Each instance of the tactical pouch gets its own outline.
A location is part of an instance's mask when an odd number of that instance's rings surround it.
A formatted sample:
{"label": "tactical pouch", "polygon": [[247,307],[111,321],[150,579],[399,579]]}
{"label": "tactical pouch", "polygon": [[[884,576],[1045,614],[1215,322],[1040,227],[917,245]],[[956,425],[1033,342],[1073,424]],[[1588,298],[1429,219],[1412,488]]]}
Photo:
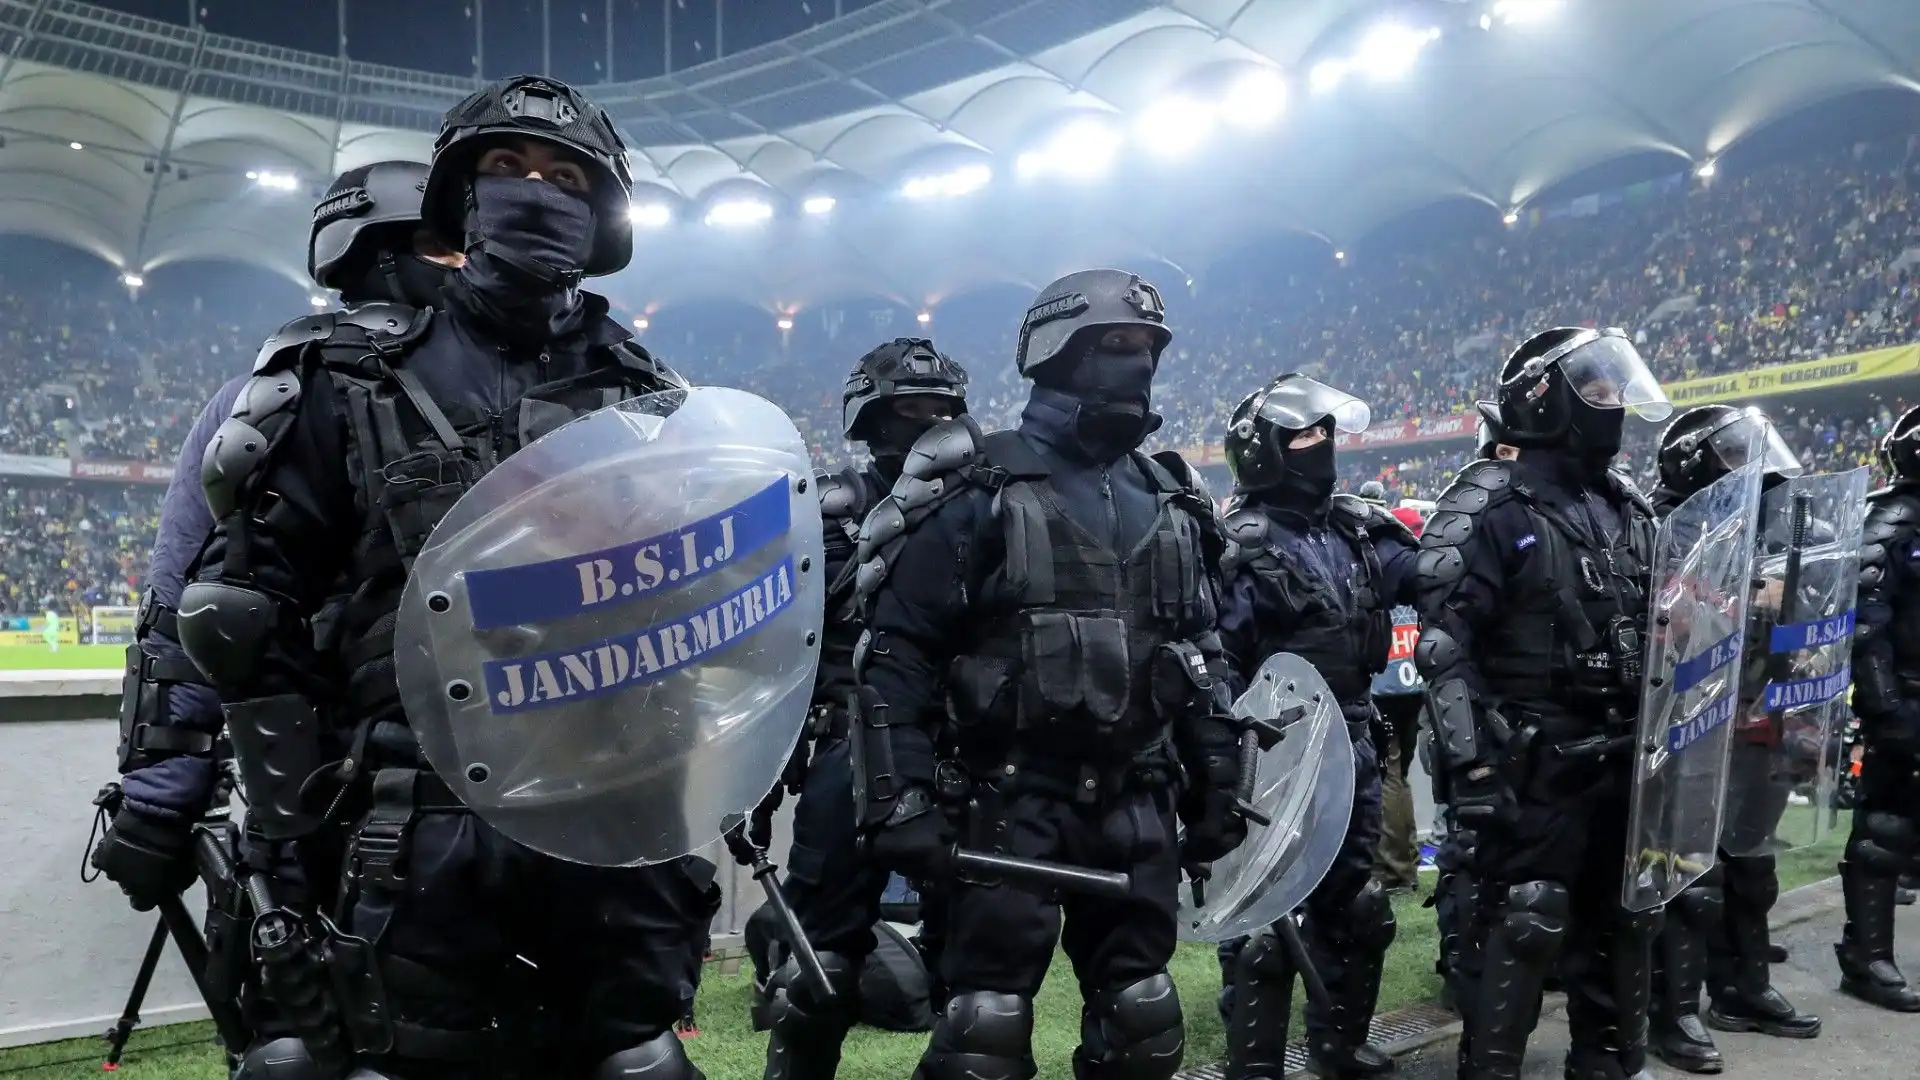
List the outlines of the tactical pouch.
{"label": "tactical pouch", "polygon": [[207,994],[213,1002],[235,1002],[248,974],[250,959],[247,921],[221,906],[210,904],[206,916],[203,930],[207,948],[207,963],[204,979]]}
{"label": "tactical pouch", "polygon": [[859,687],[849,701],[853,717],[849,732],[849,760],[856,820],[861,828],[877,827],[890,813],[893,801],[904,788],[896,771],[888,727],[889,708],[870,687]]}
{"label": "tactical pouch", "polygon": [[1168,720],[1178,719],[1209,707],[1213,678],[1206,666],[1206,659],[1197,646],[1189,642],[1169,642],[1159,646],[1155,651],[1151,666],[1151,695],[1161,717]]}
{"label": "tactical pouch", "polygon": [[301,793],[306,780],[324,766],[319,717],[313,705],[299,695],[280,695],[228,704],[223,710],[248,801],[248,824],[268,840],[293,840],[312,832],[321,822],[320,816],[302,807]]}
{"label": "tactical pouch", "polygon": [[1194,605],[1203,592],[1200,586],[1201,571],[1198,542],[1190,536],[1191,526],[1183,521],[1171,525],[1163,524],[1156,532],[1151,552],[1153,613],[1157,618],[1174,622],[1192,622],[1200,616]]}
{"label": "tactical pouch", "polygon": [[322,954],[324,966],[333,987],[343,1020],[355,1049],[362,1054],[386,1054],[394,1051],[395,1033],[393,1018],[373,943],[364,938],[353,936],[327,922]]}
{"label": "tactical pouch", "polygon": [[143,678],[146,658],[144,647],[137,641],[127,647],[125,674],[123,678],[123,696],[120,712],[119,770],[123,774],[147,763],[145,757],[135,745],[135,734],[145,728],[155,728],[164,721],[164,690],[158,685]]}
{"label": "tactical pouch", "polygon": [[1018,724],[1021,728],[1044,726],[1077,719],[1088,721],[1102,729],[1111,729],[1125,717],[1130,696],[1130,665],[1126,622],[1114,616],[1086,616],[1063,612],[1034,612],[1029,615],[1023,630],[1023,670]]}
{"label": "tactical pouch", "polygon": [[438,522],[475,480],[476,470],[474,463],[464,455],[445,450],[428,449],[409,454],[390,463],[382,471],[381,505],[398,553],[409,568]]}
{"label": "tactical pouch", "polygon": [[1012,706],[1009,693],[1014,684],[1014,661],[998,657],[974,655],[964,655],[956,658],[950,666],[947,680],[948,698],[956,723],[964,729],[987,724],[1006,717]]}

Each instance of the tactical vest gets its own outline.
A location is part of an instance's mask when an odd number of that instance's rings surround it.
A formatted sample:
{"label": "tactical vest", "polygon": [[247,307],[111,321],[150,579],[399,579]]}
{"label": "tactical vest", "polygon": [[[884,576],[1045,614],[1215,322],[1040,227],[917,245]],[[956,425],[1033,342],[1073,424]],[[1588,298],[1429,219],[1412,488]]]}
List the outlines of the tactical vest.
{"label": "tactical vest", "polygon": [[[1349,596],[1343,598],[1338,586],[1285,547],[1274,534],[1282,530],[1262,509],[1248,507],[1230,512],[1226,523],[1229,535],[1237,538],[1247,524],[1265,543],[1257,550],[1230,551],[1226,569],[1229,576],[1242,564],[1269,582],[1285,600],[1293,622],[1283,639],[1270,641],[1261,627],[1261,648],[1298,654],[1318,670],[1345,711],[1370,711],[1372,676],[1386,666],[1391,639],[1391,622],[1382,591],[1381,565],[1371,537],[1365,532],[1370,515],[1364,504],[1352,496],[1335,496],[1327,514],[1326,527],[1344,545],[1339,558],[1354,560]],[[1245,515],[1260,515],[1262,522],[1245,522]]]}
{"label": "tactical vest", "polygon": [[1500,609],[1488,622],[1487,639],[1478,649],[1481,671],[1492,697],[1540,710],[1583,702],[1636,711],[1641,690],[1641,664],[1656,525],[1651,507],[1635,492],[1622,488],[1622,526],[1609,543],[1599,537],[1584,513],[1571,517],[1542,503],[1518,477],[1508,490],[1526,512],[1530,529],[1520,543],[1538,547],[1537,555],[1499,599]]}
{"label": "tactical vest", "polygon": [[1006,559],[989,575],[981,602],[992,614],[974,633],[974,645],[954,661],[949,674],[949,702],[962,742],[1020,746],[1021,754],[1107,764],[1134,761],[1166,741],[1170,721],[1189,711],[1207,677],[1192,639],[1211,630],[1217,617],[1208,581],[1206,532],[1193,493],[1156,460],[1136,452],[1130,457],[1156,491],[1158,513],[1146,536],[1131,551],[1117,552],[1071,520],[1042,463],[1015,433],[1005,431],[988,437],[986,459],[1007,478],[995,496]]}
{"label": "tactical vest", "polygon": [[365,343],[334,339],[319,345],[318,354],[342,405],[348,437],[346,469],[362,519],[345,578],[355,586],[331,614],[329,633],[346,676],[345,715],[356,722],[401,720],[392,654],[397,610],[412,564],[441,518],[479,479],[520,448],[576,418],[634,396],[684,384],[642,350],[626,343],[599,351],[594,367],[582,373],[536,386],[483,422],[458,431],[417,375],[406,367],[407,356],[424,335],[434,314],[424,311],[399,335],[368,334]]}
{"label": "tactical vest", "polygon": [[[1910,525],[1901,529],[1885,543],[1886,574],[1893,616],[1888,631],[1894,654],[1894,670],[1898,673],[1902,697],[1911,700],[1920,697],[1920,596],[1911,591],[1920,588],[1914,572],[1920,563],[1920,530]],[[1920,523],[1920,491],[1904,486],[1875,492],[1869,496],[1869,511],[1878,502],[1898,500],[1906,504],[1906,521]]]}

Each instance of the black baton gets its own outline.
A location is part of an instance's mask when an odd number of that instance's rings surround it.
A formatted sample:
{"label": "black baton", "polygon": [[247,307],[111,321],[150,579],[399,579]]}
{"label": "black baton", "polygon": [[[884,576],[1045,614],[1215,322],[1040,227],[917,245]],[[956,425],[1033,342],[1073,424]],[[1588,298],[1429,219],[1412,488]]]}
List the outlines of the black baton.
{"label": "black baton", "polygon": [[822,1002],[833,1000],[836,996],[817,954],[807,937],[798,918],[789,905],[776,875],[777,867],[768,860],[764,851],[754,846],[752,875],[762,886],[769,904],[787,932],[793,955],[800,967],[802,976],[810,983],[817,999]]}
{"label": "black baton", "polygon": [[1023,883],[1091,896],[1119,899],[1132,895],[1132,880],[1128,874],[1116,871],[1104,871],[1040,860],[960,849],[956,847],[951,854],[952,866],[962,872],[1010,878]]}

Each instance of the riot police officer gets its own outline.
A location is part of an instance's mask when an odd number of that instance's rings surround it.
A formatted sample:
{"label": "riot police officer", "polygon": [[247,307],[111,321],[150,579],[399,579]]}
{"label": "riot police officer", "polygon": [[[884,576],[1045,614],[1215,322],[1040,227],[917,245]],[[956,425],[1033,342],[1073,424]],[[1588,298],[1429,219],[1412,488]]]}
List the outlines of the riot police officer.
{"label": "riot police officer", "polygon": [[[854,691],[853,656],[861,625],[853,602],[853,558],[862,521],[898,480],[910,449],[928,430],[965,412],[966,372],[926,339],[898,338],[862,355],[847,379],[843,395],[844,437],[867,445],[872,461],[864,468],[852,466],[816,478],[826,530],[824,571],[831,584],[820,668],[815,681],[810,761],[804,739],[789,770],[789,785],[799,796],[787,869],[787,896],[836,993],[830,1001],[817,1001],[792,959],[769,981],[767,1014],[772,1028],[765,1075],[770,1080],[830,1080],[839,1064],[841,1043],[857,1017],[860,970],[875,946],[872,928],[881,917],[880,902],[889,878],[860,852],[851,790],[847,706]],[[780,790],[762,806],[755,822],[766,830]],[[750,921],[773,923],[772,909],[764,907]]]}
{"label": "riot police officer", "polygon": [[[1732,853],[1723,846],[1714,868],[1669,902],[1655,955],[1655,979],[1650,1017],[1654,1052],[1671,1066],[1692,1072],[1719,1072],[1725,1063],[1705,1027],[1807,1038],[1820,1034],[1820,1018],[1799,1013],[1770,983],[1768,915],[1779,890],[1773,854]],[[1765,415],[1757,410],[1710,404],[1685,411],[1670,424],[1661,437],[1657,459],[1660,483],[1650,497],[1658,513],[1668,515],[1689,497],[1747,462],[1753,446],[1762,447],[1763,488],[1771,490],[1804,470]],[[1727,823],[1726,829],[1770,838],[1786,804],[1786,792],[1772,777],[1773,755],[1766,746],[1747,743],[1736,730],[1728,784],[1748,795],[1728,802],[1763,820]],[[1765,690],[1768,631],[1780,600],[1762,595],[1753,600],[1740,689],[1743,716]],[[1712,1003],[1703,1027],[1699,1013],[1699,996],[1710,970]]]}
{"label": "riot police officer", "polygon": [[[152,907],[157,897],[179,893],[196,876],[186,828],[206,813],[216,794],[222,718],[217,695],[180,649],[176,624],[178,597],[215,525],[199,480],[200,462],[218,427],[230,414],[248,375],[231,379],[207,402],[184,442],[162,507],[123,689],[120,741],[123,807],[92,857],[96,866],[123,887],[138,911]],[[337,289],[348,306],[382,301],[426,306],[435,303],[449,263],[458,259],[427,238],[414,236],[420,221],[420,185],[428,170],[422,162],[388,161],[352,169],[338,177],[316,209],[308,240],[310,276],[323,288]],[[281,1028],[247,986],[241,989],[249,1030],[265,1037]],[[295,859],[280,867],[301,905],[308,903],[304,867]],[[216,956],[226,943],[213,942]]]}
{"label": "riot police officer", "polygon": [[1565,1067],[1569,1079],[1636,1077],[1645,1065],[1648,951],[1658,915],[1627,912],[1620,902],[1631,766],[1632,722],[1641,691],[1640,661],[1655,524],[1651,506],[1612,465],[1621,445],[1626,409],[1660,420],[1672,409],[1623,331],[1559,328],[1526,340],[1502,366],[1498,398],[1498,440],[1522,449],[1517,460],[1470,463],[1443,495],[1423,532],[1419,572],[1423,631],[1415,656],[1432,690],[1436,764],[1446,771],[1451,812],[1478,836],[1474,863],[1482,893],[1477,913],[1483,972],[1463,1000],[1462,1080],[1510,1080],[1518,1075],[1549,970],[1561,962],[1573,1042]]}
{"label": "riot police officer", "polygon": [[[1159,291],[1135,274],[1105,269],[1074,273],[1042,289],[1024,316],[1015,362],[1034,385],[1017,429],[983,436],[967,416],[936,427],[917,443],[892,494],[869,517],[858,557],[868,625],[856,657],[861,719],[855,745],[858,795],[880,864],[926,880],[949,877],[956,835],[938,800],[965,801],[963,847],[1130,873],[1130,893],[1121,900],[1054,894],[1012,880],[960,874],[948,884],[947,942],[939,964],[949,997],[919,1068],[925,1080],[1032,1077],[1033,1001],[1060,938],[1083,991],[1082,1041],[1073,1058],[1079,1080],[1165,1080],[1180,1066],[1183,1018],[1166,966],[1174,948],[1181,862],[1217,859],[1245,837],[1232,797],[1237,771],[1212,586],[1220,547],[1211,499],[1179,456],[1138,451],[1161,421],[1149,408],[1156,363],[1171,337]],[[937,761],[935,736],[952,715],[954,757]],[[1176,816],[1185,826],[1185,851],[1176,844]]]}
{"label": "riot police officer", "polygon": [[[1381,830],[1381,782],[1374,733],[1379,717],[1371,697],[1372,677],[1387,667],[1392,631],[1391,609],[1410,589],[1418,541],[1393,515],[1352,495],[1336,495],[1335,434],[1365,430],[1370,411],[1350,395],[1299,374],[1286,374],[1243,399],[1229,419],[1225,450],[1236,488],[1222,525],[1227,536],[1220,635],[1236,688],[1244,685],[1273,652],[1292,652],[1307,660],[1324,676],[1349,726],[1355,769],[1354,808],[1336,861],[1306,902],[1302,937],[1332,1001],[1309,1000],[1305,1014],[1310,1070],[1322,1077],[1367,1076],[1392,1070],[1392,1059],[1366,1042],[1379,988],[1381,966],[1396,929],[1390,898],[1371,873]],[[1295,971],[1279,934],[1269,927],[1250,938],[1221,945],[1222,960],[1233,958],[1231,1019],[1228,1030],[1228,1076],[1277,1080],[1282,1074]]]}
{"label": "riot police officer", "polygon": [[[686,384],[635,344],[581,279],[619,271],[632,257],[626,148],[604,112],[562,82],[519,75],[481,88],[447,113],[423,190],[421,218],[436,239],[464,255],[437,311],[379,304],[295,320],[266,344],[233,412],[209,445],[202,473],[216,528],[178,616],[183,647],[216,687],[250,801],[248,830],[262,847],[335,841],[347,850],[336,924],[283,919],[265,949],[264,978],[324,1072],[340,1072],[352,1058],[371,1069],[448,1075],[697,1076],[672,1028],[697,977],[708,922],[719,901],[711,864],[691,857],[653,868],[603,869],[562,862],[511,842],[466,809],[424,759],[401,706],[394,670],[394,616],[412,563],[442,514],[500,460],[567,421],[621,399]],[[320,650],[308,625],[341,581],[352,583]]]}
{"label": "riot police officer", "polygon": [[1865,744],[1851,831],[1840,867],[1847,921],[1836,951],[1842,973],[1841,991],[1868,1002],[1898,1012],[1920,1012],[1920,997],[1895,965],[1893,951],[1895,895],[1901,878],[1920,851],[1920,709],[1920,554],[1920,407],[1903,415],[1880,444],[1880,460],[1890,485],[1869,495],[1863,547],[1853,654],[1854,690],[1852,702]]}

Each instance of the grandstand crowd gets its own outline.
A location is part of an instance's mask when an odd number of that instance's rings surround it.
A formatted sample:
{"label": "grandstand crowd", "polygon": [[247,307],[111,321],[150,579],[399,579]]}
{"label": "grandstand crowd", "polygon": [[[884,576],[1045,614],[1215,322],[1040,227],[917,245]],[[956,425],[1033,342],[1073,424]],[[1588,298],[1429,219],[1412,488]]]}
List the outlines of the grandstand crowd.
{"label": "grandstand crowd", "polygon": [[[1154,405],[1167,419],[1158,443],[1181,449],[1218,443],[1228,410],[1248,391],[1284,370],[1305,371],[1369,400],[1377,422],[1465,411],[1489,392],[1500,357],[1533,330],[1559,324],[1627,326],[1663,382],[1920,341],[1920,237],[1912,195],[1920,164],[1906,139],[1713,179],[1654,182],[1574,203],[1573,212],[1492,232],[1415,243],[1357,258],[1204,280],[1195,296],[1164,280],[1176,340],[1163,362]],[[0,454],[170,462],[199,408],[220,382],[245,369],[261,339],[299,312],[224,296],[156,298],[127,291],[102,272],[88,285],[8,260],[0,284]],[[0,612],[132,603],[156,520],[161,488],[9,479],[0,491],[0,527],[9,539],[0,570]],[[840,437],[840,391],[847,367],[879,338],[915,333],[908,323],[873,332],[861,324],[826,334],[805,321],[781,335],[759,317],[750,329],[724,325],[645,340],[693,381],[743,386],[787,407],[826,467],[849,454]],[[1789,442],[1817,472],[1871,464],[1874,443],[1906,406],[1897,383],[1851,397],[1851,409],[1778,399],[1769,408]],[[1001,320],[937,321],[932,337],[971,372],[970,405],[988,428],[1013,423],[1026,394],[1011,364],[1018,307]],[[1455,440],[1347,455],[1347,485],[1379,477],[1400,497],[1435,498],[1471,445]],[[1627,460],[1648,481],[1653,429],[1643,424]]]}

